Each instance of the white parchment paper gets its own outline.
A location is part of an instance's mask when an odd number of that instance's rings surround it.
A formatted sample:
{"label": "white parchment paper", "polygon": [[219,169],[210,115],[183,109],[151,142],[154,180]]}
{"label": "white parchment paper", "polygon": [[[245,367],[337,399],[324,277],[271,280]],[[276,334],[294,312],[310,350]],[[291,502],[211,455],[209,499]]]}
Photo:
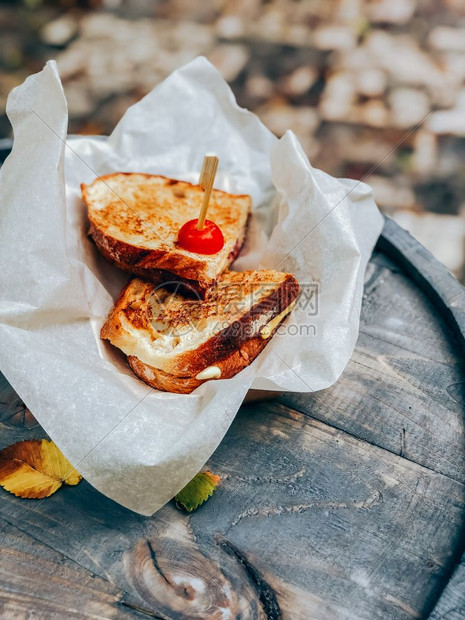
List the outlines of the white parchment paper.
{"label": "white parchment paper", "polygon": [[[228,86],[207,59],[198,58],[177,71],[127,112],[109,139],[80,137],[67,140],[67,105],[54,61],[48,63],[42,72],[32,76],[10,94],[7,111],[14,129],[14,148],[0,172],[0,288],[0,368],[36,418],[75,467],[99,491],[132,510],[149,516],[166,503],[199,471],[221,441],[249,388],[307,392],[323,389],[337,380],[352,354],[358,332],[364,271],[383,223],[367,184],[335,179],[311,166],[292,132],[278,140],[252,113],[238,107]],[[205,152],[215,152],[220,159],[216,188],[252,194],[255,214],[245,248],[234,269],[269,268],[293,272],[303,287],[308,303],[300,302],[292,316],[252,365],[231,379],[207,382],[188,396],[153,391],[129,371],[121,356],[99,340],[99,329],[128,276],[105,263],[86,236],[85,211],[80,195],[79,183],[92,181],[97,175],[119,171],[134,171],[165,175],[196,182]],[[311,295],[317,282],[318,296]]]}

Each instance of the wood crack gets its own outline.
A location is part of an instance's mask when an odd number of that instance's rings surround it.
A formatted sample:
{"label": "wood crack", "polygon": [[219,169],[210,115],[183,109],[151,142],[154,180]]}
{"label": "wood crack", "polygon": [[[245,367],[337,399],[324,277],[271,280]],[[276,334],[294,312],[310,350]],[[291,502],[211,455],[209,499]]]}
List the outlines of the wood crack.
{"label": "wood crack", "polygon": [[265,580],[260,573],[240,550],[227,539],[222,539],[217,542],[228,554],[234,556],[243,567],[257,594],[267,619],[268,620],[279,620],[282,616],[282,612],[279,605],[276,594],[272,587]]}
{"label": "wood crack", "polygon": [[402,427],[399,455],[400,457],[405,458],[406,442],[406,429]]}
{"label": "wood crack", "polygon": [[230,480],[236,482],[267,484],[286,484],[294,482],[305,475],[307,469],[303,468],[298,471],[289,475],[280,477],[251,475],[240,476],[235,474],[223,474],[222,476],[224,480]]}
{"label": "wood crack", "polygon": [[288,506],[281,506],[253,508],[248,509],[239,514],[232,522],[227,531],[229,531],[244,519],[255,517],[267,517],[280,516],[286,514],[301,514],[313,508],[326,510],[333,509],[347,509],[370,510],[383,501],[383,496],[381,492],[377,490],[364,500],[359,501],[355,500],[333,501],[316,501]]}
{"label": "wood crack", "polygon": [[169,586],[173,587],[173,585],[162,570],[158,563],[158,562],[155,551],[150,541],[146,540],[152,562],[157,572],[162,578]]}

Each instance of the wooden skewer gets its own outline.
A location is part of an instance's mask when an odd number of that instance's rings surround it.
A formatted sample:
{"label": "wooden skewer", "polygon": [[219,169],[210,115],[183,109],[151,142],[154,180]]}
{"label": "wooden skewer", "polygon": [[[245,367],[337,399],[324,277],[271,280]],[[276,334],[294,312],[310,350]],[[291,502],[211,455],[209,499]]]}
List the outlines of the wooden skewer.
{"label": "wooden skewer", "polygon": [[219,158],[213,155],[205,155],[203,162],[202,170],[200,175],[199,184],[204,191],[203,201],[197,223],[197,230],[203,230],[212,189],[218,166]]}
{"label": "wooden skewer", "polygon": [[206,155],[203,161],[202,168],[199,179],[199,186],[203,189],[205,190],[205,183],[206,171],[208,159],[209,155]]}

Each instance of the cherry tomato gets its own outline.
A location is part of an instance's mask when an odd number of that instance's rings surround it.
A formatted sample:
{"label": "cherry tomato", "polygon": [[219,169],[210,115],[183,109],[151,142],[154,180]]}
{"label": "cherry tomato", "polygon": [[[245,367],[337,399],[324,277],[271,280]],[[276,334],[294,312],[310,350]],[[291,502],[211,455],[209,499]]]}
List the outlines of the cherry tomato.
{"label": "cherry tomato", "polygon": [[219,252],[224,247],[224,238],[220,228],[213,222],[209,220],[205,220],[203,230],[197,230],[197,219],[193,219],[185,223],[178,232],[178,243],[184,249],[195,253],[209,255]]}

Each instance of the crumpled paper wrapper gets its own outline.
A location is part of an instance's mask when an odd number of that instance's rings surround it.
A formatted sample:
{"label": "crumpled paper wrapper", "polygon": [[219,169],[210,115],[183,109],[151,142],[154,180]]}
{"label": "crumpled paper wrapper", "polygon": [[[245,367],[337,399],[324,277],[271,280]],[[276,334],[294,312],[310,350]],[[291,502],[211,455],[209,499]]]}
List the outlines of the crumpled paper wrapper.
{"label": "crumpled paper wrapper", "polygon": [[[50,61],[42,72],[32,76],[10,94],[6,110],[14,128],[14,148],[0,172],[1,263],[0,369],[39,422],[75,467],[96,489],[133,511],[149,516],[165,504],[199,471],[222,440],[249,388],[306,392],[324,389],[337,380],[352,354],[358,332],[364,271],[383,224],[367,184],[337,179],[311,167],[295,135],[289,131],[279,140],[251,113],[239,107],[225,81],[206,59],[198,58],[172,74],[141,101],[128,110],[109,138],[67,137],[67,105],[55,63]],[[98,175],[119,171],[147,172],[196,182],[205,152],[216,152],[221,163],[215,187],[253,196],[254,215],[245,249],[235,264],[234,269],[271,268],[294,273],[305,291],[292,316],[252,365],[231,379],[206,382],[189,396],[153,391],[131,373],[122,356],[99,339],[99,330],[128,276],[104,262],[86,235],[85,209],[80,196],[80,182],[89,183]]]}

